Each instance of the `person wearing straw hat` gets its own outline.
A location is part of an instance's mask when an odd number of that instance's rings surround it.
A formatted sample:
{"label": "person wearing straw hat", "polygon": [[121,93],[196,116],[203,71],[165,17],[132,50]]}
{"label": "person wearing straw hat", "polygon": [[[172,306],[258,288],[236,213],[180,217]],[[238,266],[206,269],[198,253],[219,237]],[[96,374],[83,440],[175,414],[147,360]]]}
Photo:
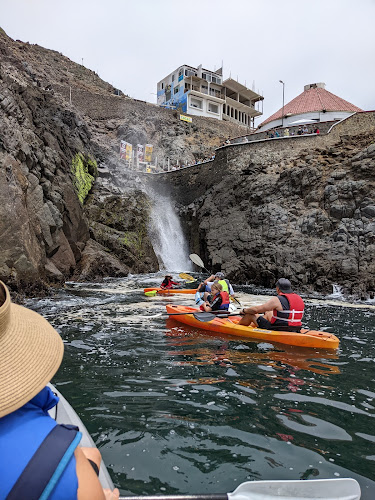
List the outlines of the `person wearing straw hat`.
{"label": "person wearing straw hat", "polygon": [[47,385],[57,371],[62,361],[64,348],[61,337],[44,318],[35,312],[11,302],[9,291],[4,283],[0,281],[0,476],[0,498],[10,500],[42,498],[52,500],[68,500],[72,499],[85,500],[115,500],[119,498],[119,490],[103,490],[94,470],[86,456],[93,459],[100,466],[100,454],[98,450],[79,448],[78,444],[82,435],[75,427],[58,425],[48,414],[48,410],[57,404],[58,399]]}

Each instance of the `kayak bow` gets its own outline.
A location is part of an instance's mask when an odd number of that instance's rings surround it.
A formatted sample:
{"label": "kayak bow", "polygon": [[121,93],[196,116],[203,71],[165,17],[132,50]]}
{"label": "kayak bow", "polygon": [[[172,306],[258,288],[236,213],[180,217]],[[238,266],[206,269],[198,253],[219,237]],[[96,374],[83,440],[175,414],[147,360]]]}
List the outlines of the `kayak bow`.
{"label": "kayak bow", "polygon": [[[226,318],[215,317],[210,322],[202,322],[195,318],[193,314],[180,315],[172,317],[177,321],[191,326],[210,331],[235,336],[251,338],[271,342],[276,342],[296,346],[329,349],[336,349],[339,345],[339,340],[335,335],[325,332],[302,329],[300,333],[294,332],[266,330],[259,328],[255,328],[238,324],[242,316],[233,316]],[[166,305],[167,314],[184,313],[198,313],[200,310],[193,308],[180,305]]]}

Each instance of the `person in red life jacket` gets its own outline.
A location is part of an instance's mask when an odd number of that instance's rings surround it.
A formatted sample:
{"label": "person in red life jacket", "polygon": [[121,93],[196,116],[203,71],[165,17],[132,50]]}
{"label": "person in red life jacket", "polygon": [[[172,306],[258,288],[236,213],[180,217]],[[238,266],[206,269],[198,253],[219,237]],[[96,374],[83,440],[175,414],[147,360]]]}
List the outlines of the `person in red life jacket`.
{"label": "person in red life jacket", "polygon": [[222,286],[220,283],[214,282],[211,287],[212,297],[212,301],[205,301],[205,303],[200,306],[200,310],[207,312],[221,310],[228,310],[230,302],[230,300],[228,292],[224,291]]}
{"label": "person in red life jacket", "polygon": [[[300,332],[302,325],[301,321],[304,313],[304,303],[301,297],[293,292],[290,281],[284,278],[280,278],[276,284],[277,297],[273,297],[265,303],[258,306],[253,306],[244,309],[239,313],[244,317],[240,320],[239,324],[247,326],[253,326],[269,330]],[[260,316],[261,312],[265,315]]]}
{"label": "person in red life jacket", "polygon": [[170,275],[166,275],[163,281],[160,286],[160,288],[165,289],[172,289],[177,287],[180,288],[181,286],[181,284],[173,281],[173,277]]}

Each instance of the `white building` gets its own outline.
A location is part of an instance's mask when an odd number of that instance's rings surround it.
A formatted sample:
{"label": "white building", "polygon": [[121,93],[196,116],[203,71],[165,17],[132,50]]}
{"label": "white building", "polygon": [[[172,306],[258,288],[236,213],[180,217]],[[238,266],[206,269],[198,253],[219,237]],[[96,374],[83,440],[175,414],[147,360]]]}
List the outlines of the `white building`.
{"label": "white building", "polygon": [[186,65],[182,65],[157,84],[157,101],[158,105],[173,109],[178,109],[184,113],[215,118],[221,120],[228,120],[243,126],[254,128],[254,118],[262,114],[258,107],[263,100],[263,97],[245,86],[230,78],[224,81],[222,77],[222,69],[211,71],[203,69],[201,65],[197,68]]}
{"label": "white building", "polygon": [[265,131],[274,128],[301,125],[307,123],[316,123],[343,119],[354,113],[362,110],[356,106],[333,94],[325,89],[325,83],[312,83],[304,86],[304,92],[303,92],[272,115],[259,125],[258,130]]}

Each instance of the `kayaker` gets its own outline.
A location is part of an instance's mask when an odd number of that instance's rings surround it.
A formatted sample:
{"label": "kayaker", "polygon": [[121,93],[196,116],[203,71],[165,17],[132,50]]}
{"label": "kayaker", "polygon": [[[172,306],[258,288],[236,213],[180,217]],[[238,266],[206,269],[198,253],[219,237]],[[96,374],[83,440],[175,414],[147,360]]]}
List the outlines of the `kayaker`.
{"label": "kayaker", "polygon": [[163,281],[160,286],[160,288],[165,289],[170,289],[178,287],[181,287],[181,284],[173,281],[173,277],[170,275],[166,275]]}
{"label": "kayaker", "polygon": [[211,287],[212,297],[210,301],[206,300],[201,306],[200,304],[200,309],[207,312],[221,310],[228,310],[230,302],[229,296],[228,292],[224,291],[222,285],[217,282],[214,282]]}
{"label": "kayaker", "polygon": [[208,298],[207,297],[211,291],[212,284],[215,282],[219,282],[221,285],[223,289],[223,291],[228,292],[230,296],[234,297],[235,295],[233,288],[229,281],[230,280],[225,279],[225,276],[223,272],[217,272],[205,280],[204,283],[206,287],[205,292],[207,292],[207,294],[205,298]]}
{"label": "kayaker", "polygon": [[[244,308],[240,313],[242,317],[239,324],[247,326],[253,326],[268,330],[272,330],[300,332],[302,325],[301,321],[304,313],[304,303],[301,297],[293,292],[290,281],[285,278],[280,278],[276,284],[276,288],[277,296],[258,306],[252,306],[248,308]],[[261,312],[265,315],[260,316]]]}
{"label": "kayaker", "polygon": [[31,498],[40,498],[42,494],[50,500],[118,500],[120,491],[103,490],[93,466],[90,465],[89,458],[99,467],[101,458],[99,450],[77,447],[82,435],[77,429],[58,425],[54,419],[49,416],[48,411],[57,404],[58,398],[47,385],[59,368],[63,357],[64,345],[60,336],[44,318],[35,312],[12,303],[7,287],[0,280],[0,478],[0,498],[11,500]]}

